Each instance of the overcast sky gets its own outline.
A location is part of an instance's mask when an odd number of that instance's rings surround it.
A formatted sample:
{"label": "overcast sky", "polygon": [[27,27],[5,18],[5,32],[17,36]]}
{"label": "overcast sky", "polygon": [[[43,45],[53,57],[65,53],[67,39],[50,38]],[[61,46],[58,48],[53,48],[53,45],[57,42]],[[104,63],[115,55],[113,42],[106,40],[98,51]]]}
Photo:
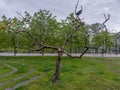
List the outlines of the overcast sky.
{"label": "overcast sky", "polygon": [[[8,17],[12,17],[17,16],[16,12],[19,11],[20,13],[24,13],[22,12],[27,11],[32,14],[40,9],[43,9],[50,10],[53,14],[55,17],[56,15],[58,20],[65,19],[70,13],[74,12],[74,10],[77,0],[0,0],[0,18],[2,15],[6,15]],[[79,2],[79,6],[82,5],[83,5],[83,12],[82,17],[86,23],[90,24],[98,22],[102,23],[104,20],[103,12],[104,13],[109,13],[111,16],[110,21],[106,23],[109,29],[112,31],[114,30],[114,32],[119,31],[120,31],[120,0],[80,0]]]}

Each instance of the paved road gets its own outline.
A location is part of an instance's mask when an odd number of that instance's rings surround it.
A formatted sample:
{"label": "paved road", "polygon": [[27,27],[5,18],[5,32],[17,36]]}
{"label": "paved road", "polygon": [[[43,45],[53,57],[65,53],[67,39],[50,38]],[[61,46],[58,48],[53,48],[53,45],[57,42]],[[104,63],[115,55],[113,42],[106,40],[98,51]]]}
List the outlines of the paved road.
{"label": "paved road", "polygon": [[[16,56],[43,56],[41,54],[37,53],[17,53]],[[102,57],[102,54],[86,54],[83,56],[94,57]],[[104,54],[104,57],[120,57],[120,54]],[[0,56],[14,56],[14,53],[11,53],[8,52],[4,53],[0,53]],[[43,55],[46,56],[57,56],[57,54],[53,53],[55,54],[47,53]],[[75,55],[79,56],[79,54],[73,54],[71,55]],[[62,55],[65,56],[67,55]]]}

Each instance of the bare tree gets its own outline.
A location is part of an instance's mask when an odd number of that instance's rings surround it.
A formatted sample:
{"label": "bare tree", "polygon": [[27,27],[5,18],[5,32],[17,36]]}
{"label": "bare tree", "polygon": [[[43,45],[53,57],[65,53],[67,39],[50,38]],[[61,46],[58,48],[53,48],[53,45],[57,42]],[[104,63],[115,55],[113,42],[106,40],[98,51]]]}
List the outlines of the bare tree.
{"label": "bare tree", "polygon": [[[33,51],[40,51],[44,49],[51,49],[57,51],[57,52],[56,67],[55,72],[52,78],[52,82],[55,83],[58,78],[60,74],[60,67],[61,59],[63,55],[64,54],[65,54],[70,57],[75,58],[80,58],[90,49],[96,49],[100,46],[98,45],[92,46],[88,46],[87,42],[88,43],[89,42],[88,37],[89,39],[89,34],[86,30],[85,25],[83,21],[81,20],[80,15],[81,15],[83,11],[83,7],[81,5],[81,9],[77,11],[79,0],[78,1],[75,7],[75,13],[76,19],[75,17],[75,22],[77,22],[77,25],[73,26],[72,30],[71,31],[65,39],[61,47],[57,47],[48,45],[45,45],[45,43],[41,43],[36,41],[36,37],[33,36],[29,31],[25,30],[21,30],[20,32],[25,32],[31,37],[33,41],[33,45],[38,45],[42,47],[36,50]],[[81,29],[78,28],[82,28],[85,32],[86,31],[86,38],[84,40],[84,45],[83,50],[79,56],[74,56],[66,51],[65,48],[70,41],[72,37],[75,33],[76,32]],[[105,21],[103,23],[104,26],[107,31],[105,24],[109,19],[108,17],[107,19],[105,14]]]}

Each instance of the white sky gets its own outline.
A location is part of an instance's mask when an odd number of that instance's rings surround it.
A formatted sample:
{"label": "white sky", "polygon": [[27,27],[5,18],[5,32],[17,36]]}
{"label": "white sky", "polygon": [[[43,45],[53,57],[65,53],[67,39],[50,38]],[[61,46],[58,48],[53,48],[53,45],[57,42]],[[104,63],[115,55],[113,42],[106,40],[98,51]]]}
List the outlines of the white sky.
{"label": "white sky", "polygon": [[[22,13],[25,11],[27,11],[32,14],[40,9],[44,9],[49,10],[53,13],[53,15],[57,16],[58,21],[59,20],[64,19],[71,13],[75,11],[74,10],[77,0],[0,0],[0,17],[5,14],[8,17],[12,17],[17,16],[16,12],[18,11]],[[107,23],[108,28],[112,31],[120,31],[120,0],[80,0],[79,6],[82,5],[83,5],[83,12],[82,17],[83,17],[85,22],[89,24],[98,22],[102,23],[104,20],[103,13],[109,13],[111,16],[110,20]]]}

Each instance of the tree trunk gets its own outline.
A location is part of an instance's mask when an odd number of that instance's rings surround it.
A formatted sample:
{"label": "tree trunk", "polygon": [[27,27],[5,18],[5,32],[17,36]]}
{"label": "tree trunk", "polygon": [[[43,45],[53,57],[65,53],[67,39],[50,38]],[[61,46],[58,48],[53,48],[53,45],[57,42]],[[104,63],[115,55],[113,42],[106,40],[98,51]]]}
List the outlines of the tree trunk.
{"label": "tree trunk", "polygon": [[52,82],[55,83],[58,78],[60,74],[60,63],[62,55],[62,51],[60,50],[58,50],[58,54],[56,62],[56,68],[55,73],[52,78]]}
{"label": "tree trunk", "polygon": [[41,50],[41,53],[43,57],[44,55],[44,50],[45,49]]}
{"label": "tree trunk", "polygon": [[16,47],[16,41],[15,32],[14,35],[12,39],[13,45],[13,51],[15,57],[17,52]]}

